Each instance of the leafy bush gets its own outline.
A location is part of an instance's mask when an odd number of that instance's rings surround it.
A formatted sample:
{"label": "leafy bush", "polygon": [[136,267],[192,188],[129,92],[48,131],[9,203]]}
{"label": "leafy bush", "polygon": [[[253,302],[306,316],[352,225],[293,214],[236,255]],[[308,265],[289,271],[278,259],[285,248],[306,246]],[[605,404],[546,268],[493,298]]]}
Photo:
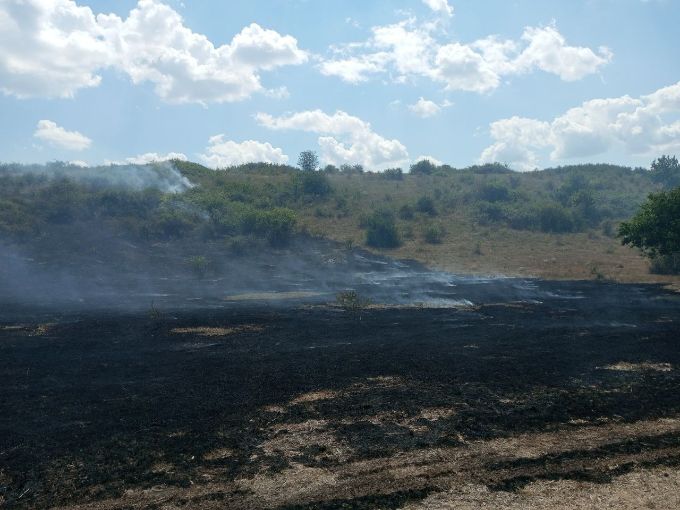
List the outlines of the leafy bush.
{"label": "leafy bush", "polygon": [[445,231],[444,227],[440,224],[431,224],[426,227],[424,232],[423,237],[426,242],[430,244],[440,244],[443,240],[445,236]]}
{"label": "leafy bush", "polygon": [[668,255],[658,255],[652,258],[651,257],[650,272],[656,274],[666,275],[673,274],[680,274],[680,252],[676,252]]}
{"label": "leafy bush", "polygon": [[399,208],[399,217],[404,220],[410,220],[414,219],[415,215],[415,209],[410,205],[406,204]]}
{"label": "leafy bush", "polygon": [[367,298],[360,295],[354,290],[340,291],[336,296],[336,303],[346,311],[353,312],[358,312],[368,307],[371,303],[370,299]]}
{"label": "leafy bush", "polygon": [[403,172],[401,168],[389,168],[391,169],[387,169],[381,174],[383,178],[390,180],[403,180]]}
{"label": "leafy bush", "polygon": [[296,185],[302,194],[320,197],[326,197],[331,191],[331,186],[330,181],[324,173],[313,171],[304,171],[296,176]]}
{"label": "leafy bush", "polygon": [[426,214],[430,216],[436,216],[437,212],[434,200],[428,196],[421,196],[416,203],[416,209],[418,212]]}
{"label": "leafy bush", "polygon": [[206,257],[201,255],[190,257],[187,261],[187,263],[196,276],[200,278],[204,277],[209,267],[209,262]]}
{"label": "leafy bush", "polygon": [[430,175],[434,173],[437,168],[433,163],[426,159],[423,159],[410,166],[410,173],[413,175]]}
{"label": "leafy bush", "polygon": [[400,237],[396,225],[394,217],[391,211],[380,210],[375,212],[367,219],[367,227],[366,242],[369,246],[383,248],[393,248],[398,247],[401,243]]}
{"label": "leafy bush", "polygon": [[499,204],[482,201],[477,204],[475,213],[476,219],[481,225],[485,225],[502,221],[506,219],[506,213],[504,208]]}
{"label": "leafy bush", "polygon": [[492,182],[485,183],[479,188],[478,195],[480,199],[490,202],[501,202],[510,200],[511,195],[509,189],[504,184],[494,181]]}
{"label": "leafy bush", "polygon": [[574,231],[574,223],[572,215],[566,208],[556,204],[544,204],[537,209],[540,230],[544,232],[557,233],[564,233]]}

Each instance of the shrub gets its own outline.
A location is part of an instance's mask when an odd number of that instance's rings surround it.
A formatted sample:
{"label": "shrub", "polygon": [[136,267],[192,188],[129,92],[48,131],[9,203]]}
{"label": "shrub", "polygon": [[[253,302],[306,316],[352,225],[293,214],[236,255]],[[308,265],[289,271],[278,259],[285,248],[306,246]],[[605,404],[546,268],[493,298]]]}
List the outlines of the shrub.
{"label": "shrub", "polygon": [[668,255],[658,255],[652,258],[651,259],[650,272],[663,275],[678,274],[680,273],[680,252],[676,252]]}
{"label": "shrub", "polygon": [[358,164],[353,165],[343,164],[340,168],[340,172],[347,175],[362,174],[364,173],[364,169],[362,165]]}
{"label": "shrub", "polygon": [[541,231],[545,232],[560,233],[570,232],[574,230],[574,222],[571,213],[566,209],[556,204],[546,204],[539,207],[538,212],[539,223]]}
{"label": "shrub", "polygon": [[203,278],[207,272],[209,265],[208,259],[204,256],[199,255],[191,257],[187,260],[187,263],[195,275],[200,278]]}
{"label": "shrub", "polygon": [[443,240],[445,236],[445,230],[442,225],[438,224],[431,224],[426,227],[423,236],[426,243],[433,244],[440,244]]}
{"label": "shrub", "polygon": [[414,219],[415,215],[415,210],[411,205],[405,204],[399,210],[399,217],[404,220],[410,220]]}
{"label": "shrub", "polygon": [[478,195],[480,199],[490,202],[498,202],[510,200],[510,192],[506,185],[499,182],[489,182],[483,184],[478,191]]}
{"label": "shrub", "polygon": [[296,177],[296,185],[300,192],[306,195],[310,195],[320,197],[324,197],[331,192],[331,186],[330,181],[324,173],[313,171],[302,171]]}
{"label": "shrub", "polygon": [[431,197],[427,196],[421,196],[416,203],[416,209],[418,212],[426,214],[430,216],[436,216],[437,212],[434,201]]}
{"label": "shrub", "polygon": [[502,221],[506,218],[506,214],[504,208],[497,204],[488,202],[478,202],[475,215],[477,220],[480,224],[485,225]]}
{"label": "shrub", "polygon": [[401,168],[389,168],[391,169],[387,169],[381,174],[385,179],[392,180],[403,180],[403,172]]}
{"label": "shrub", "polygon": [[413,175],[431,175],[438,168],[433,163],[426,159],[423,159],[410,166],[410,173]]}
{"label": "shrub", "polygon": [[393,248],[398,247],[401,243],[400,237],[395,222],[394,215],[389,211],[381,210],[375,212],[368,218],[367,227],[366,242],[369,246],[383,248]]}
{"label": "shrub", "polygon": [[346,311],[357,312],[362,310],[369,306],[371,302],[371,300],[360,295],[354,290],[340,291],[336,296],[336,303]]}

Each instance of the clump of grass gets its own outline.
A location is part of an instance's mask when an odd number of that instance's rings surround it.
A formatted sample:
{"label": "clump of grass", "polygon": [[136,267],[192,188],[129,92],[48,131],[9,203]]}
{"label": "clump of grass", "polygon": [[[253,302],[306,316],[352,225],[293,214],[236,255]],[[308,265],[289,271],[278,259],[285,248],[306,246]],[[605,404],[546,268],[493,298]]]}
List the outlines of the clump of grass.
{"label": "clump of grass", "polygon": [[163,318],[163,314],[155,305],[153,301],[152,300],[150,307],[148,311],[148,315],[150,319],[155,320],[160,320]]}
{"label": "clump of grass", "polygon": [[201,278],[205,276],[208,270],[209,264],[208,260],[205,256],[199,255],[197,256],[193,256],[188,259],[187,263],[196,277]]}
{"label": "clump of grass", "polygon": [[370,299],[362,296],[355,290],[340,291],[336,296],[336,304],[346,311],[353,312],[358,312],[368,307],[371,303]]}
{"label": "clump of grass", "polygon": [[599,281],[603,281],[608,280],[606,276],[601,270],[597,264],[593,263],[590,268],[590,273],[595,279]]}
{"label": "clump of grass", "polygon": [[423,237],[426,242],[430,244],[441,244],[445,236],[445,230],[443,226],[439,224],[431,224],[426,227],[424,232]]}

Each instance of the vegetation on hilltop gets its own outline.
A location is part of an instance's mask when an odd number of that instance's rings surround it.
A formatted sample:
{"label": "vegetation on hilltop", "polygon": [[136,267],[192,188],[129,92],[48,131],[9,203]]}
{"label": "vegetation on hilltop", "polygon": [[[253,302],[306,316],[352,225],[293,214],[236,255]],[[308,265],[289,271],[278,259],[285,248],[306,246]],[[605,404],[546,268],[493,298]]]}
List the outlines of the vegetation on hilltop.
{"label": "vegetation on hilltop", "polygon": [[[263,241],[275,246],[285,245],[293,234],[304,231],[327,236],[353,245],[362,244],[387,249],[415,247],[443,250],[462,239],[470,231],[533,232],[548,236],[594,232],[612,238],[619,223],[633,216],[649,194],[659,192],[675,181],[677,160],[666,156],[654,162],[652,171],[604,164],[575,165],[517,174],[503,165],[491,164],[460,169],[421,161],[412,166],[408,174],[397,168],[383,173],[369,173],[359,166],[327,167],[318,171],[316,155],[305,151],[299,161],[306,171],[286,165],[255,163],[216,170],[186,161],[131,167],[130,172],[151,172],[169,178],[168,172],[174,172],[187,183],[180,189],[152,184],[129,186],[125,181],[101,182],[114,166],[82,169],[58,162],[41,167],[10,164],[0,165],[0,235],[19,240],[46,233],[52,226],[79,223],[99,223],[114,232],[150,240],[193,236],[198,239],[224,239],[238,251]],[[478,238],[470,252],[482,253]]]}

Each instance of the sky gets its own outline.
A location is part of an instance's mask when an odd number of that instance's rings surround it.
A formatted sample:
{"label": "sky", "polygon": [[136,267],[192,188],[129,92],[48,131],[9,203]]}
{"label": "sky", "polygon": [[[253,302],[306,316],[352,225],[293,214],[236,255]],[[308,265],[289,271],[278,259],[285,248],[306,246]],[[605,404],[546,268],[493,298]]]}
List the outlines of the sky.
{"label": "sky", "polygon": [[182,0],[0,0],[0,161],[34,163],[58,160],[90,165],[182,158],[217,168],[253,161],[296,164],[300,151],[316,150],[323,165],[359,164],[372,171],[408,166],[422,158],[459,167],[488,162],[502,162],[519,171],[585,162],[603,162],[646,167],[660,154],[680,154],[680,0],[253,0],[244,1]]}

